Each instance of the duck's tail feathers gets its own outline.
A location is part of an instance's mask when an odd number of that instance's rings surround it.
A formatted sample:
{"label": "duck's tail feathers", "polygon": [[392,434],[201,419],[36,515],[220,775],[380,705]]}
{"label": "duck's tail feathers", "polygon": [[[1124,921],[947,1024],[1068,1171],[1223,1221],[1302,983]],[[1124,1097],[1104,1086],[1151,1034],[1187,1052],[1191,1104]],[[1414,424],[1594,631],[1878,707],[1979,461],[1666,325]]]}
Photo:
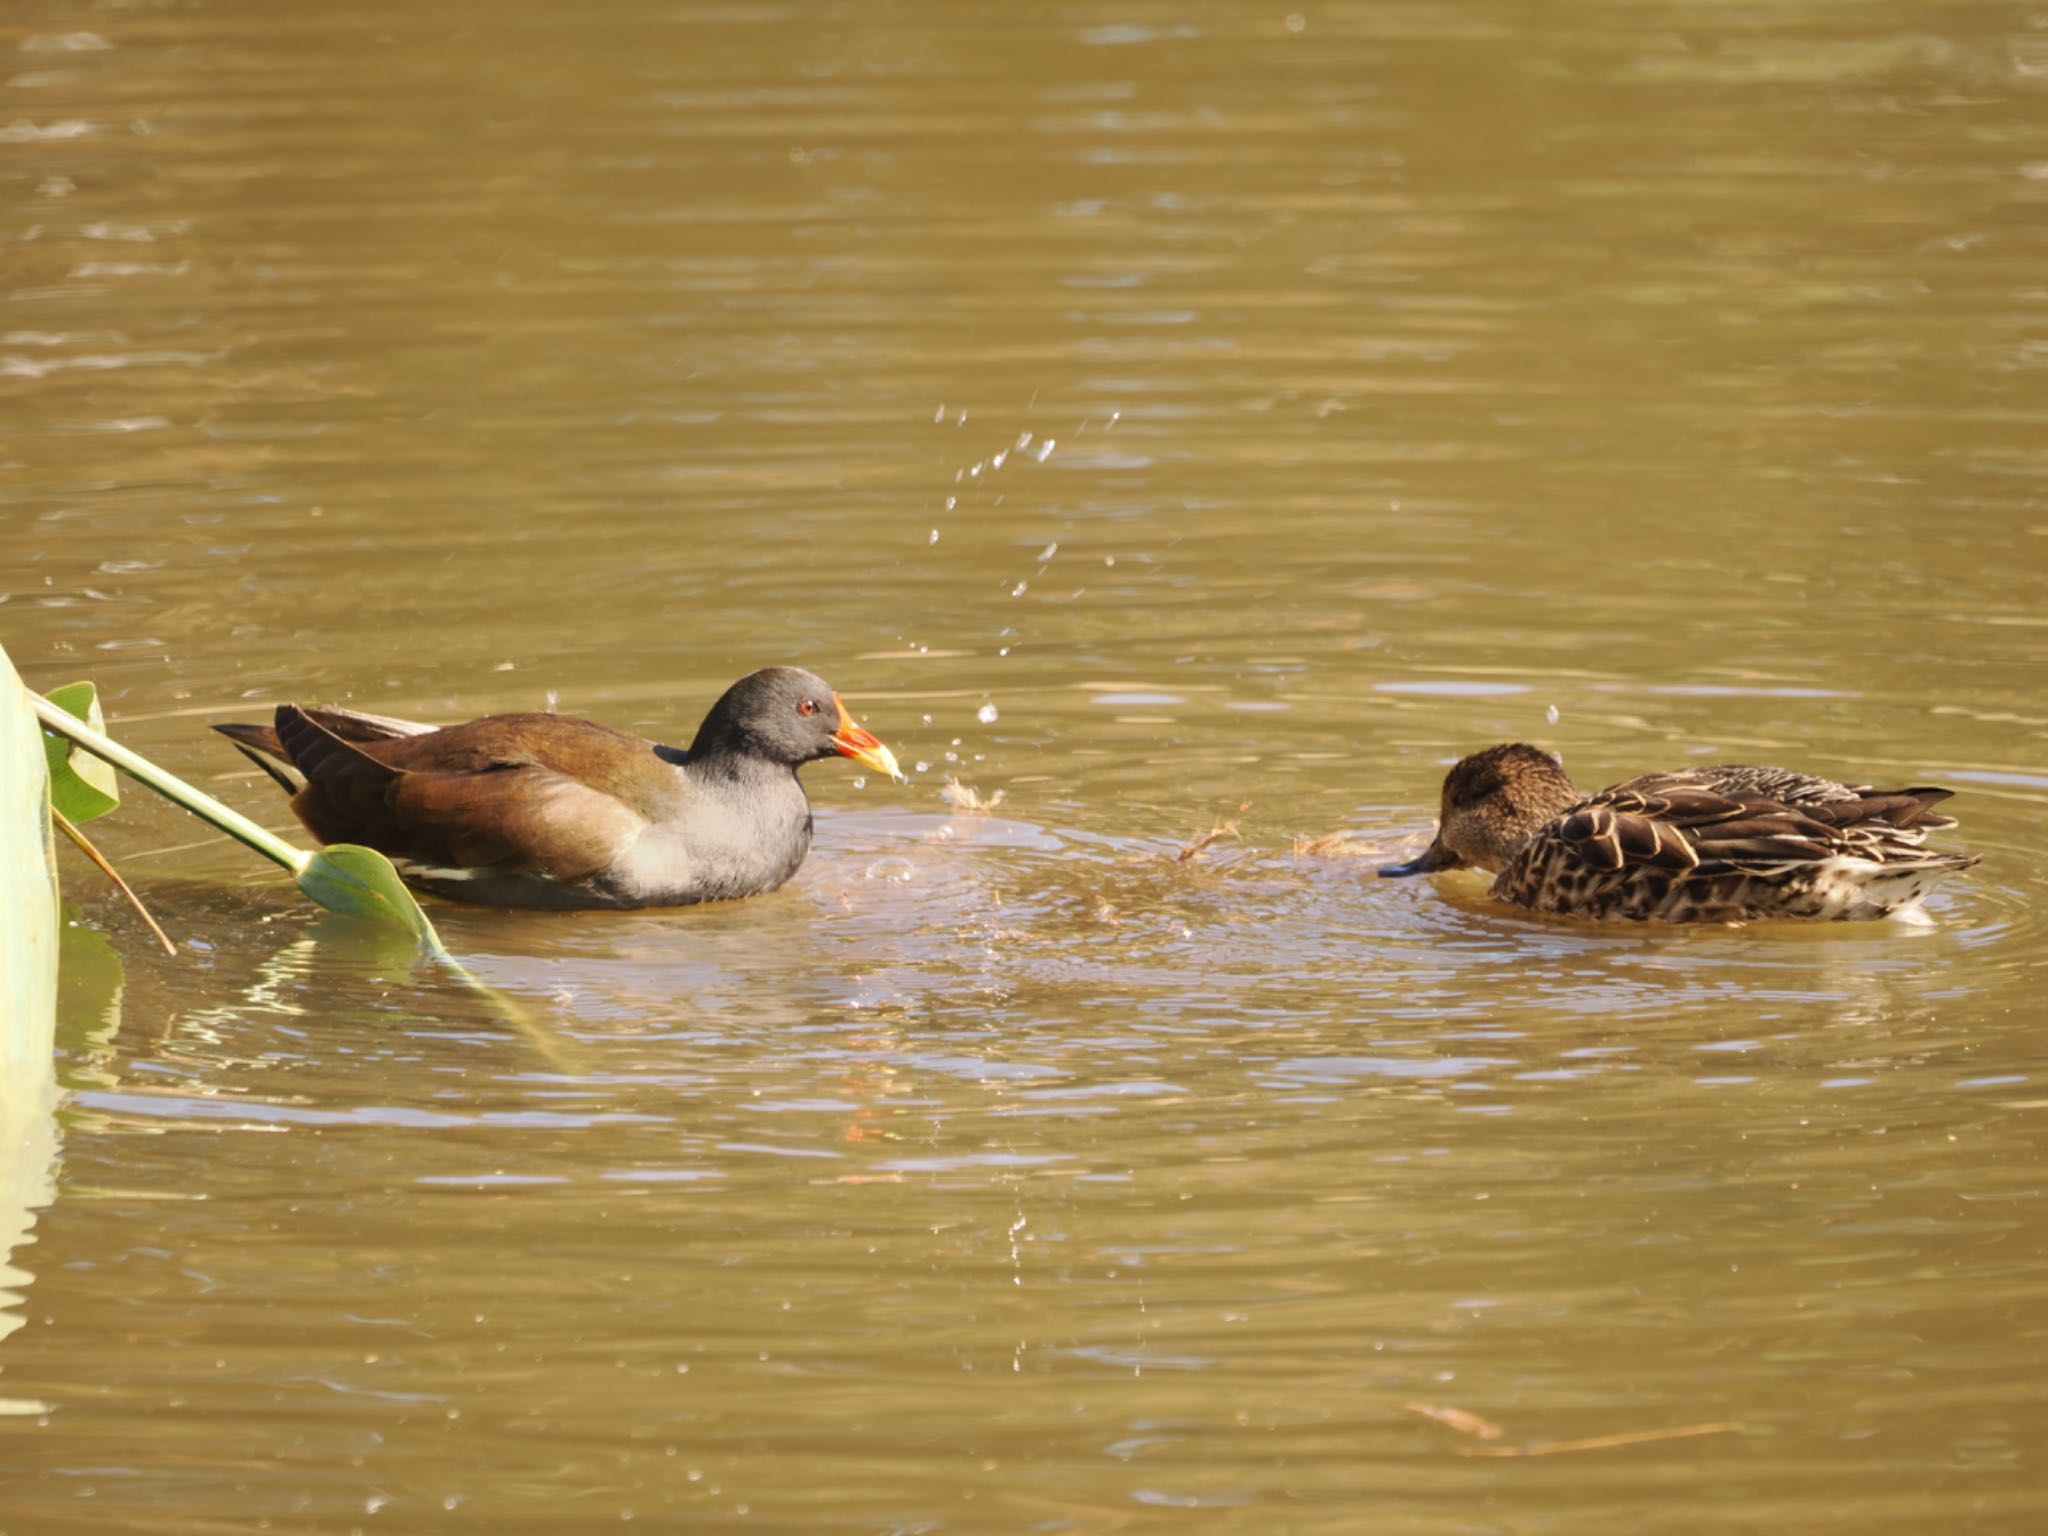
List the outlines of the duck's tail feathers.
{"label": "duck's tail feathers", "polygon": [[1899,860],[1891,860],[1862,874],[1855,882],[1858,896],[1885,915],[1911,916],[1929,891],[1948,876],[1982,862],[1979,855],[1965,853],[1940,853]]}
{"label": "duck's tail feathers", "polygon": [[1917,843],[1928,832],[1957,826],[1955,818],[1932,810],[1935,805],[1952,797],[1954,791],[1930,786],[1893,790],[1864,790],[1854,796],[1800,807],[1803,813],[1812,819],[1841,828],[1889,829],[1900,834],[1910,834],[1909,841]]}
{"label": "duck's tail feathers", "polygon": [[1932,807],[1952,797],[1955,791],[1933,786],[1920,786],[1895,792],[1919,802],[1920,812],[1909,824],[1917,830],[1936,830],[1955,827],[1957,819],[1947,814],[1935,812]]}

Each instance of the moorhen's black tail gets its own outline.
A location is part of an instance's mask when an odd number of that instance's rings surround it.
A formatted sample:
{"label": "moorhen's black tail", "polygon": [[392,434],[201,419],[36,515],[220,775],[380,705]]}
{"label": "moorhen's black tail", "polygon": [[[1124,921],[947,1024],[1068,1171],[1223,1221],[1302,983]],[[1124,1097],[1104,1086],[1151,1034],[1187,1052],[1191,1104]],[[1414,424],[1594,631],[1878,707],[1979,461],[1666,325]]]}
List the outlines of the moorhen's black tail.
{"label": "moorhen's black tail", "polygon": [[273,727],[242,723],[217,723],[212,728],[229,738],[240,752],[278,784],[289,795],[296,795],[300,786],[270,759],[290,761]]}
{"label": "moorhen's black tail", "polygon": [[387,851],[391,842],[376,830],[390,813],[389,790],[405,771],[382,762],[331,727],[328,712],[283,703],[277,707],[275,733],[285,756],[306,779],[305,787],[294,800],[294,808],[306,826],[323,843],[360,841]]}
{"label": "moorhen's black tail", "polygon": [[363,745],[432,733],[433,726],[336,707],[304,708],[290,704],[278,706],[273,724],[215,723],[212,728],[232,740],[239,750],[293,796],[303,787],[266,759],[275,758],[311,777],[312,764],[301,752],[310,740],[315,757],[328,756],[327,741]]}
{"label": "moorhen's black tail", "polygon": [[212,729],[228,738],[244,751],[258,753],[289,762],[274,726],[231,722],[213,724]]}

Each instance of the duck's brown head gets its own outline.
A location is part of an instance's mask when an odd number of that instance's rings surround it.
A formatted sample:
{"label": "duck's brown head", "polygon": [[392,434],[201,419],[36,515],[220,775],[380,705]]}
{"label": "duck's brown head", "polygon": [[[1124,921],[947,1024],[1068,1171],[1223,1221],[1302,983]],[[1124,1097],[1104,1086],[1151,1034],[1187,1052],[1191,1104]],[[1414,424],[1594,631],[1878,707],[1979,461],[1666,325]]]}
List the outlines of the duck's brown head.
{"label": "duck's brown head", "polygon": [[1524,742],[1497,745],[1460,759],[1444,780],[1438,833],[1428,848],[1414,860],[1380,868],[1382,876],[1402,876],[1468,865],[1499,872],[1535,831],[1576,805],[1581,797],[1556,757]]}

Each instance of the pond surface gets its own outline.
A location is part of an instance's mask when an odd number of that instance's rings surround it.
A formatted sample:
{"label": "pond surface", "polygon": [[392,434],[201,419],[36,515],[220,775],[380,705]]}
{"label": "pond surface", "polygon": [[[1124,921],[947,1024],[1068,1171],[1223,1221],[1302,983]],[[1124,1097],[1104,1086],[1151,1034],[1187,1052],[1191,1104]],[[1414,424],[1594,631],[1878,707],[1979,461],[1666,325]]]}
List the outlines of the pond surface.
{"label": "pond surface", "polygon": [[[278,794],[204,727],[298,698],[436,720],[550,706],[679,741],[726,682],[771,661],[818,668],[915,771],[901,788],[815,765],[818,844],[795,882],[763,900],[695,911],[554,916],[434,907],[448,943],[524,1011],[518,1021],[307,907],[266,867],[139,794],[100,835],[184,949],[175,964],[74,860],[55,1166],[17,1152],[0,1320],[0,1531],[65,1533],[688,1530],[899,1532],[2038,1532],[2048,1500],[2048,21],[2029,4],[1407,4],[1046,6],[24,3],[1,25],[0,637],[33,687],[95,677],[124,740],[279,827]],[[1958,790],[1956,844],[1985,856],[1931,902],[1932,927],[1590,929],[1493,911],[1474,878],[1380,882],[1371,869],[1426,836],[1450,758],[1513,737],[1559,749],[1583,784],[1728,758]],[[949,776],[1000,804],[956,811]]]}

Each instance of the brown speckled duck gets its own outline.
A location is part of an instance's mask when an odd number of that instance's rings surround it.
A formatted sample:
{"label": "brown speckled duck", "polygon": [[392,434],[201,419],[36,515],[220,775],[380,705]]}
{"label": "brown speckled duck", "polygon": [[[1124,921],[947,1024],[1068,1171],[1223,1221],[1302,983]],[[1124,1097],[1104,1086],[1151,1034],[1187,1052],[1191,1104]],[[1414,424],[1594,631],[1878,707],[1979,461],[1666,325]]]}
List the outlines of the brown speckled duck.
{"label": "brown speckled duck", "polygon": [[[795,772],[803,763],[839,755],[900,779],[894,754],[853,719],[827,683],[807,671],[774,666],[739,680],[711,707],[686,751],[573,717],[530,713],[495,715],[444,728],[341,709],[278,705],[273,725],[215,725],[285,788],[302,823],[322,842],[358,842],[386,853],[410,883],[451,898],[504,907],[641,907],[737,898],[772,890],[794,875],[809,850],[811,807]],[[299,771],[302,785],[268,762],[273,757]]]}
{"label": "brown speckled duck", "polygon": [[1932,808],[1953,792],[1930,786],[1883,791],[1772,767],[1729,765],[1643,775],[1588,796],[1575,788],[1556,757],[1533,746],[1511,742],[1461,758],[1445,777],[1438,833],[1421,856],[1379,872],[1399,876],[1470,865],[1495,873],[1493,898],[1540,912],[1571,916],[1693,922],[1736,922],[1760,919],[1853,920],[1912,914],[1929,888],[1947,875],[1980,862],[1975,855],[1922,851],[1925,834],[1957,824]]}

